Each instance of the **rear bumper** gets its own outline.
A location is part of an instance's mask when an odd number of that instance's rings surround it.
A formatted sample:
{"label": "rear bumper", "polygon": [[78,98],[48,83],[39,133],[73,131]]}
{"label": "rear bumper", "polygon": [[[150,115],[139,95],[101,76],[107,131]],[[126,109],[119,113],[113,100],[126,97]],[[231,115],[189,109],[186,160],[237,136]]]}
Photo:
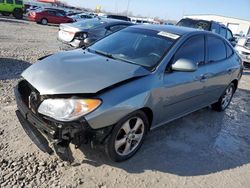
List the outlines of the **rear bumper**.
{"label": "rear bumper", "polygon": [[37,22],[38,20],[34,17],[32,17],[28,16],[28,20],[31,21]]}
{"label": "rear bumper", "polygon": [[49,145],[51,144],[67,146],[71,142],[77,146],[79,146],[83,143],[85,143],[89,140],[93,141],[96,143],[102,143],[111,131],[111,126],[104,129],[95,130],[90,127],[87,122],[84,118],[76,122],[59,122],[55,120],[49,120],[45,119],[38,114],[36,114],[31,110],[29,109],[27,105],[23,102],[21,94],[20,94],[17,86],[14,91],[15,93],[16,102],[18,110],[15,112],[18,118],[20,123],[25,131],[32,141],[36,144],[38,148],[44,152],[51,154],[53,151]]}
{"label": "rear bumper", "polygon": [[84,41],[83,41],[76,39],[71,40],[73,41],[68,42],[63,39],[60,37],[56,38],[59,39],[57,40],[63,43],[63,44],[68,45],[74,48],[79,48],[85,46],[85,45]]}

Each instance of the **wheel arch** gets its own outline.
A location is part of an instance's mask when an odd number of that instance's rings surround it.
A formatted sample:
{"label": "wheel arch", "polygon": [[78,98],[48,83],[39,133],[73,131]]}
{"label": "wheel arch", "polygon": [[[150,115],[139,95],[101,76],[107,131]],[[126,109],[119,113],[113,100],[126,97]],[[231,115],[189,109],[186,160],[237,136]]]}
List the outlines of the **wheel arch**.
{"label": "wheel arch", "polygon": [[41,17],[40,19],[40,23],[41,23],[43,19],[47,20],[47,24],[49,22],[48,18],[44,17]]}
{"label": "wheel arch", "polygon": [[137,110],[140,110],[145,113],[148,118],[149,124],[148,130],[150,130],[153,120],[153,111],[148,107],[144,107],[140,109]]}

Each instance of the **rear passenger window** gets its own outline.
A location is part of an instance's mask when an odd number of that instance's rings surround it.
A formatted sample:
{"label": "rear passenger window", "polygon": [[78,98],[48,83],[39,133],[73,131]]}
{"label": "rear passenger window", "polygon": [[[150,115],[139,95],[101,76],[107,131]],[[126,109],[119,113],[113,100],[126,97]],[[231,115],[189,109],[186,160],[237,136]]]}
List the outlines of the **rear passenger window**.
{"label": "rear passenger window", "polygon": [[200,35],[198,36],[196,36],[192,37],[185,42],[177,52],[175,55],[174,59],[175,61],[179,59],[186,59],[194,61],[196,63],[200,64],[204,62],[205,50],[204,40],[204,36]]}
{"label": "rear passenger window", "polygon": [[208,36],[207,39],[208,58],[208,62],[213,62],[222,60],[227,58],[227,54],[225,45],[223,40],[220,39],[216,37]]}
{"label": "rear passenger window", "polygon": [[226,38],[227,34],[227,30],[225,28],[221,27],[220,31],[220,35],[225,38]]}
{"label": "rear passenger window", "polygon": [[59,12],[58,12],[56,12],[56,16],[63,17],[65,16],[61,13]]}
{"label": "rear passenger window", "polygon": [[54,11],[49,11],[51,10],[47,11],[49,15],[55,16],[56,14],[56,12]]}
{"label": "rear passenger window", "polygon": [[211,30],[214,34],[215,33],[219,34],[220,32],[220,27],[216,22],[215,24],[213,21]]}
{"label": "rear passenger window", "polygon": [[230,30],[227,29],[227,39],[229,40],[233,38],[233,36]]}
{"label": "rear passenger window", "polygon": [[233,51],[231,47],[227,44],[226,43],[227,53],[227,57],[230,57],[233,53]]}

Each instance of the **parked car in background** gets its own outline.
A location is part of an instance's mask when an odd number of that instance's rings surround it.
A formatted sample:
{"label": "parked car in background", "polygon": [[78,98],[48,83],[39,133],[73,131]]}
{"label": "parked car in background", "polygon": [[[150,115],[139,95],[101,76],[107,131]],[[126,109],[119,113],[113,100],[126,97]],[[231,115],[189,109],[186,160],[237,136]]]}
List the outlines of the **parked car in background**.
{"label": "parked car in background", "polygon": [[29,8],[26,8],[26,12],[34,11],[40,9],[42,9],[42,7],[38,6],[29,6]]}
{"label": "parked car in background", "polygon": [[53,149],[47,142],[52,142],[57,152],[67,154],[69,144],[73,143],[78,147],[89,140],[93,146],[102,145],[110,158],[115,161],[123,161],[133,156],[141,146],[147,132],[209,105],[216,111],[223,111],[228,107],[237,88],[243,69],[241,59],[226,39],[210,32],[181,27],[158,25],[135,25],[110,34],[87,48],[61,52],[40,59],[38,63],[32,65],[21,74],[23,78],[16,87],[15,92],[18,111],[16,112],[21,124],[26,132],[42,151],[52,153]]}
{"label": "parked car in background", "polygon": [[70,23],[73,22],[73,19],[66,16],[66,15],[65,11],[51,8],[47,8],[37,11],[33,11],[28,13],[28,18],[30,21],[34,21],[41,24],[46,25],[49,23],[56,24],[66,23]]}
{"label": "parked car in background", "polygon": [[80,21],[86,19],[90,19],[94,17],[86,13],[78,13],[80,14],[76,14],[68,17],[72,18],[74,21]]}
{"label": "parked car in background", "polygon": [[72,16],[83,13],[84,12],[71,12],[66,14],[68,15],[66,16]]}
{"label": "parked car in background", "polygon": [[242,60],[246,66],[250,66],[250,35],[247,36],[242,38],[239,38],[238,42],[235,48],[238,52],[240,55],[242,59]]}
{"label": "parked car in background", "polygon": [[5,16],[8,16],[12,14],[15,18],[20,19],[24,18],[23,17],[24,9],[24,5],[23,0],[0,0],[0,13]]}
{"label": "parked car in background", "polygon": [[236,41],[230,29],[219,23],[214,21],[200,20],[196,19],[184,18],[185,19],[181,19],[177,24],[178,26],[189,27],[197,29],[199,29],[214,32],[212,33],[216,33],[227,39],[233,45],[231,46],[235,46],[236,45]]}
{"label": "parked car in background", "polygon": [[125,21],[112,19],[102,18],[92,18],[94,19],[90,19],[76,22],[69,24],[61,24],[59,29],[58,36],[58,40],[73,47],[83,47],[92,43],[101,38],[114,32],[129,26],[133,24],[132,23]]}
{"label": "parked car in background", "polygon": [[126,16],[116,15],[105,15],[101,17],[103,17],[108,18],[122,20],[131,22],[130,21],[132,20],[130,18]]}

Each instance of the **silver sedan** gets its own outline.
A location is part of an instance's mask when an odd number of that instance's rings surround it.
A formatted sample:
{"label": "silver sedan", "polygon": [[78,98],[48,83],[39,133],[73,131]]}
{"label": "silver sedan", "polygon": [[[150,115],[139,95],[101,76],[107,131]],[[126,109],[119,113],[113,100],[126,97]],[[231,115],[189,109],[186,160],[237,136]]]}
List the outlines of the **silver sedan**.
{"label": "silver sedan", "polygon": [[217,111],[222,111],[227,108],[236,90],[241,77],[243,68],[241,60],[228,41],[218,35],[209,32],[172,26],[138,25],[126,28],[110,35],[93,44],[87,48],[64,52],[60,52],[41,59],[22,73],[23,80],[17,85],[15,92],[18,109],[16,113],[23,127],[31,138],[41,150],[50,153],[54,151],[50,146],[48,141],[54,144],[57,153],[64,153],[70,142],[78,146],[88,141],[93,145],[98,144],[103,145],[109,157],[115,161],[123,161],[134,155],[141,146],[147,132],[155,128],[200,109],[210,105]]}

